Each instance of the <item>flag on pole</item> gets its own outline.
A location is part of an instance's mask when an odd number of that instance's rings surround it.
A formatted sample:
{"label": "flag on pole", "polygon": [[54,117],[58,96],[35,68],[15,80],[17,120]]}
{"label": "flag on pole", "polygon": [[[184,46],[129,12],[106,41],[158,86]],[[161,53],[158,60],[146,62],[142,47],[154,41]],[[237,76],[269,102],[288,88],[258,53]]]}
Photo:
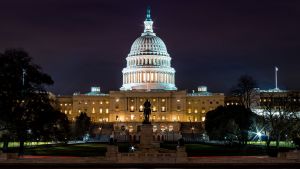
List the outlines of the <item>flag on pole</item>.
{"label": "flag on pole", "polygon": [[278,67],[275,66],[275,71],[278,71]]}

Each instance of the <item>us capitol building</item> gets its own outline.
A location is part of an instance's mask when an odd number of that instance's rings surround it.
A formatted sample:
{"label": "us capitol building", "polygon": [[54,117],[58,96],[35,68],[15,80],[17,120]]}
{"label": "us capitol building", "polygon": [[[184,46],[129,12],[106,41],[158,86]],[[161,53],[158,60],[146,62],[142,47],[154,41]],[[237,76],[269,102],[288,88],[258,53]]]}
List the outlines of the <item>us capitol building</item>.
{"label": "us capitol building", "polygon": [[68,118],[72,121],[82,112],[86,112],[93,122],[97,122],[105,124],[113,124],[115,132],[121,128],[125,128],[131,133],[138,133],[138,127],[141,123],[143,119],[143,104],[148,99],[151,103],[152,110],[150,119],[154,125],[153,129],[157,134],[167,131],[172,131],[177,133],[183,128],[183,124],[188,123],[205,121],[205,113],[221,105],[224,105],[224,93],[209,93],[206,86],[199,86],[197,90],[189,93],[185,90],[177,90],[175,83],[175,69],[171,67],[171,58],[167,50],[165,43],[153,32],[153,22],[148,8],[144,25],[144,32],[133,42],[130,52],[126,58],[127,64],[123,71],[123,84],[119,91],[111,91],[107,94],[101,93],[100,87],[91,87],[91,92],[84,94],[76,93],[71,96],[58,96],[57,99],[61,111],[67,114]]}

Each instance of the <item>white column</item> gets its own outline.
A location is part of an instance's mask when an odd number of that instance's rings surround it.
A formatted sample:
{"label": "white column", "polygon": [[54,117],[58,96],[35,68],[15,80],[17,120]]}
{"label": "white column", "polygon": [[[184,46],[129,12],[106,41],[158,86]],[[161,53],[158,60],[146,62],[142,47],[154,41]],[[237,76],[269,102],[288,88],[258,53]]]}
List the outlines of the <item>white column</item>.
{"label": "white column", "polygon": [[139,83],[143,82],[142,81],[142,72],[139,72]]}
{"label": "white column", "polygon": [[166,78],[167,78],[166,82],[169,83],[169,73],[166,73]]}

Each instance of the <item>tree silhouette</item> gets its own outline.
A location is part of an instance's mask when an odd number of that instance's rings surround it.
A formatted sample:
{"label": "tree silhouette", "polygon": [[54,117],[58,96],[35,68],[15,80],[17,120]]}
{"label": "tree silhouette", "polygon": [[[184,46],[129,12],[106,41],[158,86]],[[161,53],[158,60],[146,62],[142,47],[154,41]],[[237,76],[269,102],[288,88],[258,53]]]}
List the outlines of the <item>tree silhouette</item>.
{"label": "tree silhouette", "polygon": [[[23,50],[11,49],[0,53],[0,126],[0,131],[6,132],[5,142],[4,146],[8,145],[7,143],[11,137],[15,137],[20,142],[19,155],[23,155],[24,151],[24,142],[29,139],[35,139],[46,138],[46,135],[50,133],[49,131],[58,120],[55,116],[55,110],[53,107],[54,102],[49,93],[45,89],[45,85],[50,85],[54,83],[50,76],[42,72],[40,67],[32,62],[32,58]],[[8,148],[5,146],[4,150]]]}
{"label": "tree silhouette", "polygon": [[220,106],[214,110],[207,112],[206,116],[205,125],[205,129],[210,139],[223,140],[238,140],[242,144],[247,144],[248,136],[248,131],[252,125],[256,117],[256,116],[251,110],[239,105],[237,106],[233,105],[235,106],[230,105],[232,106],[225,106],[227,107]]}
{"label": "tree silhouette", "polygon": [[81,112],[79,116],[76,117],[75,126],[75,137],[78,139],[82,139],[85,134],[89,131],[91,123],[91,121],[90,117],[88,117],[86,113],[82,112]]}
{"label": "tree silhouette", "polygon": [[232,95],[238,97],[241,105],[244,105],[245,108],[251,108],[251,104],[255,101],[255,88],[257,88],[257,84],[256,82],[251,76],[247,75],[242,75],[238,80],[237,85],[233,87],[232,91],[231,92]]}

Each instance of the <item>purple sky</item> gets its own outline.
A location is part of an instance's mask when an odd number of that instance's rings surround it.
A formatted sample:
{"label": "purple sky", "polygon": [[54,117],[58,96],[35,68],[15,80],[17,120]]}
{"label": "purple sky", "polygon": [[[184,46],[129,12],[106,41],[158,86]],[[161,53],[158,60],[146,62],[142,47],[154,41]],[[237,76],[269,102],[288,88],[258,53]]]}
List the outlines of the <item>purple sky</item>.
{"label": "purple sky", "polygon": [[87,92],[91,86],[100,86],[102,91],[119,90],[122,84],[122,69],[126,64],[125,59],[134,40],[142,33],[147,5],[151,6],[152,19],[154,20],[154,30],[164,41],[172,58],[172,66],[176,71],[176,84],[179,89],[193,90],[199,85],[207,85],[210,91],[217,92],[227,92],[236,82],[239,76],[243,74],[248,74],[254,77],[262,89],[274,88],[274,66],[279,66],[279,87],[285,89],[300,89],[300,0],[282,0],[238,0],[234,1],[226,0],[191,0],[187,1],[161,0],[122,0],[118,1],[110,0],[103,1],[99,0],[0,0],[0,51],[9,48],[23,48],[34,58],[34,62],[40,65],[46,73],[51,75],[56,83],[49,89],[56,94],[71,94],[76,91]]}

